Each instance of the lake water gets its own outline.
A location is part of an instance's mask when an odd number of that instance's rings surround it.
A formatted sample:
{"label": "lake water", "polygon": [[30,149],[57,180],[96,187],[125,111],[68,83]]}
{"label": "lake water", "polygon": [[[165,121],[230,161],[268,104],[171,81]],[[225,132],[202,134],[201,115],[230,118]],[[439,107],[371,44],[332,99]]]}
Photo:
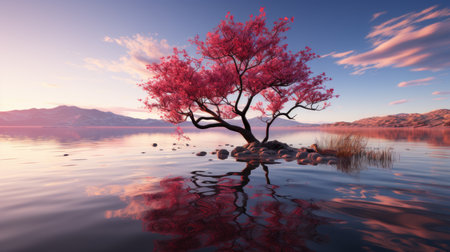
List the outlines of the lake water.
{"label": "lake water", "polygon": [[[182,251],[186,250],[205,251],[432,251],[450,251],[450,130],[363,130],[358,133],[367,136],[371,147],[394,148],[395,161],[389,165],[365,164],[349,167],[330,165],[300,165],[282,160],[275,164],[253,164],[237,161],[232,158],[220,160],[208,153],[218,148],[232,149],[229,145],[243,145],[242,137],[222,131],[187,131],[190,140],[177,140],[171,129],[120,129],[0,128],[0,251]],[[317,139],[331,135],[348,133],[342,130],[302,130],[281,129],[273,131],[272,138],[292,144],[296,147],[309,146]],[[207,150],[208,155],[199,158],[192,153]]]}

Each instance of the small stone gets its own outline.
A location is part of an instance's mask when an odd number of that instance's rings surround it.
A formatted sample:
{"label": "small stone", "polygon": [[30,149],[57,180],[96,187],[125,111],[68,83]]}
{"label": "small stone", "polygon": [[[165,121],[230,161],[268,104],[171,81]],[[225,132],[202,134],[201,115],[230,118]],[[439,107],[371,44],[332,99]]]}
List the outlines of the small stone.
{"label": "small stone", "polygon": [[318,156],[320,157],[317,157],[315,161],[321,163],[327,163],[328,162],[328,158],[322,156]]}
{"label": "small stone", "polygon": [[303,165],[310,164],[311,162],[311,160],[307,159],[300,159],[296,162],[298,162],[298,164]]}
{"label": "small stone", "polygon": [[259,147],[262,145],[258,142],[252,142],[250,143],[249,143],[243,146],[245,148],[250,149],[254,147]]}
{"label": "small stone", "polygon": [[196,156],[205,156],[207,153],[205,151],[201,151],[201,152],[196,153]]}
{"label": "small stone", "polygon": [[336,160],[332,159],[328,161],[328,165],[336,165],[337,164]]}
{"label": "small stone", "polygon": [[141,152],[141,154],[145,154],[147,152]]}
{"label": "small stone", "polygon": [[218,151],[217,154],[218,158],[223,160],[224,159],[228,158],[229,154],[228,150],[224,149],[222,149]]}
{"label": "small stone", "polygon": [[213,161],[213,159],[208,159],[208,161]]}
{"label": "small stone", "polygon": [[211,152],[212,155],[215,155],[216,153],[216,151]]}
{"label": "small stone", "polygon": [[279,150],[278,151],[278,155],[281,156],[285,155],[289,153],[290,153],[290,151],[285,149],[281,149]]}
{"label": "small stone", "polygon": [[69,154],[63,154],[63,156],[69,156]]}
{"label": "small stone", "polygon": [[188,142],[187,144],[186,142],[186,146],[189,146]]}
{"label": "small stone", "polygon": [[263,152],[269,149],[265,147],[260,147],[262,148],[255,148],[254,147],[255,151]]}
{"label": "small stone", "polygon": [[260,153],[265,153],[269,155],[275,155],[278,153],[276,151],[272,150],[265,150]]}
{"label": "small stone", "polygon": [[319,153],[313,152],[308,154],[308,158],[314,161],[316,161],[317,158],[321,156]]}
{"label": "small stone", "polygon": [[247,157],[251,155],[252,153],[250,151],[246,150],[247,151],[241,151],[243,152],[236,153],[235,157]]}
{"label": "small stone", "polygon": [[153,147],[157,147],[158,144],[157,143],[153,143],[152,145]]}
{"label": "small stone", "polygon": [[313,144],[309,147],[314,150],[314,151],[319,153],[320,151],[317,145],[318,144]]}
{"label": "small stone", "polygon": [[173,145],[176,145],[176,143],[173,143]]}
{"label": "small stone", "polygon": [[228,142],[226,145],[225,143],[225,146],[229,146]]}
{"label": "small stone", "polygon": [[304,159],[308,156],[308,152],[304,151],[300,151],[296,154],[296,158],[299,159]]}
{"label": "small stone", "polygon": [[237,146],[236,148],[232,150],[231,155],[232,156],[234,157],[238,154],[236,153],[240,153],[244,151],[248,151],[247,149],[241,146]]}
{"label": "small stone", "polygon": [[292,158],[293,156],[289,154],[285,154],[280,157],[284,158]]}

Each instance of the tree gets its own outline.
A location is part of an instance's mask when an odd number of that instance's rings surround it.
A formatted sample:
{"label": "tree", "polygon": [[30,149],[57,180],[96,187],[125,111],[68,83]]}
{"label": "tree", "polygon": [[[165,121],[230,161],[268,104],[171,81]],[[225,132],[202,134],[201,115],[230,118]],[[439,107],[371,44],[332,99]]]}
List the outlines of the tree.
{"label": "tree", "polygon": [[317,228],[333,220],[314,214],[320,208],[311,201],[292,197],[279,193],[277,185],[270,185],[268,177],[268,168],[265,164],[261,164],[266,174],[267,186],[255,188],[246,188],[253,170],[261,165],[248,162],[243,170],[212,175],[202,171],[193,171],[191,178],[175,177],[168,177],[145,185],[141,184],[134,190],[127,190],[120,198],[127,201],[127,206],[122,209],[110,210],[106,212],[107,218],[115,217],[141,220],[144,230],[167,237],[154,240],[155,251],[174,251],[199,250],[203,248],[214,248],[218,251],[265,251],[269,247],[273,251],[311,251],[307,243],[319,243],[327,237],[318,232]]}
{"label": "tree", "polygon": [[[249,110],[260,111],[262,120],[266,122],[266,134],[262,142],[267,142],[269,135],[269,128],[278,117],[294,118],[293,112],[298,108],[310,110],[321,110],[329,105],[326,101],[334,97],[333,89],[327,89],[322,83],[328,79],[324,73],[314,76],[306,63],[311,60],[319,57],[308,47],[296,53],[291,52],[283,41],[287,38],[283,35],[289,28],[289,24],[295,19],[281,18],[275,22],[270,30],[267,26],[264,8],[261,7],[259,16],[253,16],[245,23],[235,22],[233,17],[229,12],[216,28],[207,34],[205,41],[200,40],[198,35],[190,42],[197,46],[197,58],[189,56],[186,51],[174,48],[174,55],[161,58],[161,62],[148,65],[147,69],[154,75],[147,83],[140,84],[149,95],[144,103],[149,110],[156,109],[161,112],[164,120],[177,124],[190,119],[196,128],[204,129],[222,127],[241,134],[247,142],[259,142],[255,137],[247,118]],[[239,118],[244,126],[234,125],[228,119]]]}

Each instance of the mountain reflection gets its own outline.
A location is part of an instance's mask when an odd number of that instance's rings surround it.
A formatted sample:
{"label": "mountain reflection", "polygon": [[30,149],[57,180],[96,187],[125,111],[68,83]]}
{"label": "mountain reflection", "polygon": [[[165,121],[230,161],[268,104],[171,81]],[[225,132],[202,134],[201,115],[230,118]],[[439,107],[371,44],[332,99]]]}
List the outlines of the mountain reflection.
{"label": "mountain reflection", "polygon": [[422,142],[425,142],[433,146],[450,146],[450,128],[409,128],[405,129],[399,128],[344,128],[343,129],[337,128],[322,128],[323,131],[331,133],[342,134],[347,134],[351,133],[360,135],[371,138],[391,140],[392,141]]}
{"label": "mountain reflection", "polygon": [[39,141],[40,140],[55,140],[61,143],[67,143],[89,141],[99,141],[114,138],[119,138],[131,135],[156,132],[169,134],[174,133],[174,128],[166,127],[168,128],[155,128],[109,127],[0,127],[0,138],[5,138],[28,139]]}
{"label": "mountain reflection", "polygon": [[[170,251],[189,250],[203,248],[211,248],[219,250],[258,251],[309,251],[306,241],[319,242],[325,239],[317,231],[318,226],[326,223],[326,219],[312,213],[319,208],[312,202],[283,195],[277,193],[278,186],[268,184],[248,194],[246,186],[249,182],[251,171],[259,167],[259,163],[247,163],[246,167],[241,172],[231,172],[219,175],[214,175],[201,171],[193,171],[190,178],[175,177],[161,179],[157,185],[146,186],[149,190],[142,192],[142,186],[137,187],[138,191],[124,190],[126,194],[120,197],[129,204],[123,209],[107,211],[106,217],[131,218],[141,220],[145,231],[171,236],[169,239],[155,240],[155,249],[162,251]],[[268,168],[263,163],[262,167],[266,172],[266,179],[268,183]]]}
{"label": "mountain reflection", "polygon": [[[157,127],[153,128],[149,127],[90,127],[0,127],[0,138],[10,138],[40,140],[55,140],[62,143],[66,143],[84,141],[99,141],[112,138],[119,138],[131,135],[160,133],[169,135],[175,133],[175,127]],[[395,141],[424,142],[434,146],[450,146],[450,129],[443,128],[435,129],[388,129],[384,128],[376,129],[353,128],[349,129],[331,128],[316,128],[300,129],[292,128],[281,131],[274,130],[274,134],[278,137],[282,137],[289,136],[290,140],[296,134],[301,139],[302,135],[316,134],[321,131],[330,133],[343,134],[354,133],[371,138],[383,139]],[[205,133],[205,131],[187,127],[182,129],[187,133]],[[209,130],[209,133],[230,132]]]}

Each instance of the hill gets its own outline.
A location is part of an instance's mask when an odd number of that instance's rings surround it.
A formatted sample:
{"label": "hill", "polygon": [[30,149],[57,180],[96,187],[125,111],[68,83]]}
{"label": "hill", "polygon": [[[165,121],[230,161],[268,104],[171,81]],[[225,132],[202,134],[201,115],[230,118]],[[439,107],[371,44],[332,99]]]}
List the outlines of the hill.
{"label": "hill", "polygon": [[149,119],[144,120],[115,114],[111,112],[105,112],[94,109],[84,109],[73,106],[60,106],[50,109],[40,109],[18,110],[4,112],[0,112],[0,126],[49,126],[53,127],[64,126],[141,126],[156,127],[169,126],[170,124],[159,120]]}
{"label": "hill", "polygon": [[[169,127],[174,125],[161,120],[151,119],[139,119],[115,114],[111,112],[105,112],[95,109],[85,109],[73,106],[59,106],[51,109],[37,109],[19,110],[0,112],[0,126],[35,126],[58,127],[99,126],[111,126],[150,127]],[[291,127],[314,126],[319,126],[316,124],[302,124],[296,121],[278,118],[274,123],[272,127]],[[252,118],[248,120],[253,127],[262,127],[266,125],[259,118]],[[181,124],[182,127],[188,127],[193,126],[190,121]],[[230,120],[231,124],[240,125],[239,121]]]}
{"label": "hill", "polygon": [[362,119],[352,122],[335,122],[337,123],[322,125],[328,127],[390,127],[394,128],[403,127],[441,127],[450,126],[450,109],[440,109],[425,113],[421,114],[417,113],[413,113],[409,114],[404,113],[393,115],[375,117],[371,117]]}

